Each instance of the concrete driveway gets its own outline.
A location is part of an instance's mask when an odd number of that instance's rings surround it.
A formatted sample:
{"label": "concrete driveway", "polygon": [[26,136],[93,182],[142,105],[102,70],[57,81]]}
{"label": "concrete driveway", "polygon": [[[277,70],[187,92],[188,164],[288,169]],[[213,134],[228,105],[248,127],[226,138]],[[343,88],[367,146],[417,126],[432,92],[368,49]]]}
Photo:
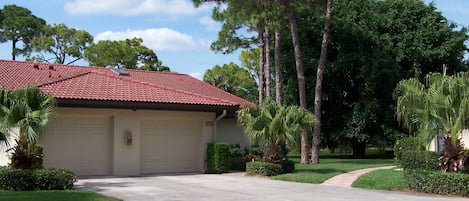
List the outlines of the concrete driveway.
{"label": "concrete driveway", "polygon": [[348,201],[352,200],[363,201],[397,201],[401,200],[424,201],[454,201],[459,200],[469,201],[467,199],[408,193],[379,191],[309,184],[269,180],[269,179],[231,175],[187,174],[185,175],[158,175],[142,177],[108,178],[102,178],[80,179],[75,186],[80,189],[89,189],[103,194],[113,196],[128,201],[173,201],[188,200],[195,201],[199,200],[208,201],[238,201],[242,200],[257,201],[310,201],[314,200],[327,201]]}

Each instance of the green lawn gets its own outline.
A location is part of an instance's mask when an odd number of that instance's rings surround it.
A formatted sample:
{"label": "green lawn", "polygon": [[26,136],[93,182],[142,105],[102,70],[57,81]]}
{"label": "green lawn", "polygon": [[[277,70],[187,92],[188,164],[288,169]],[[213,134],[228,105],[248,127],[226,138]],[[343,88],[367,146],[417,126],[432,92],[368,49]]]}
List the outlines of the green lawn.
{"label": "green lawn", "polygon": [[403,171],[395,170],[379,170],[368,173],[359,177],[352,185],[352,187],[359,188],[371,189],[386,190],[398,190],[404,188],[404,176]]}
{"label": "green lawn", "polygon": [[331,154],[323,151],[320,156],[320,164],[313,165],[309,164],[305,165],[299,164],[299,154],[289,154],[287,157],[295,162],[295,173],[284,174],[272,177],[272,179],[277,180],[292,181],[296,182],[311,183],[319,184],[332,177],[337,175],[359,169],[392,165],[395,165],[395,161],[392,159],[392,155],[388,154],[374,153],[370,153],[367,158],[363,159],[354,159],[348,156],[335,154]]}
{"label": "green lawn", "polygon": [[64,191],[0,191],[0,200],[11,201],[51,201],[55,200],[66,201],[122,201],[119,199],[105,196],[91,191],[75,190],[68,190]]}

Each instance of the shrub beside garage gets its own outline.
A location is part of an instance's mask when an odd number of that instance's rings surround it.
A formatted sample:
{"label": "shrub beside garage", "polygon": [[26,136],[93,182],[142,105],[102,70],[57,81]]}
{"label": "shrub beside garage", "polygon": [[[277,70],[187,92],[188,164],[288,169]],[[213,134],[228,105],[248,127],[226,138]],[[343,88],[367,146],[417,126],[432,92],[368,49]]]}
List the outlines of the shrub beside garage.
{"label": "shrub beside garage", "polygon": [[77,181],[76,176],[73,172],[67,170],[59,169],[38,169],[32,170],[24,169],[13,169],[5,167],[0,167],[0,189],[3,190],[19,191],[32,190],[65,190],[72,189],[74,183]]}

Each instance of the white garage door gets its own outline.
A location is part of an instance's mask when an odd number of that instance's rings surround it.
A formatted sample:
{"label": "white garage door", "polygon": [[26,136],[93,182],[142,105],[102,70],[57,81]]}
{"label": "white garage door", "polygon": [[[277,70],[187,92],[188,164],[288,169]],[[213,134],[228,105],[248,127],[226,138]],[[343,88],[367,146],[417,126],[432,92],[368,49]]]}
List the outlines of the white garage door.
{"label": "white garage door", "polygon": [[71,170],[78,175],[111,175],[112,149],[112,121],[111,117],[60,117],[51,121],[45,135],[41,138],[41,143],[44,147],[44,167],[64,168]]}
{"label": "white garage door", "polygon": [[182,172],[191,172],[200,171],[199,167],[200,163],[201,128],[200,123],[194,121],[166,120],[147,120],[142,122],[141,128],[142,130],[141,153],[141,173],[159,173]]}

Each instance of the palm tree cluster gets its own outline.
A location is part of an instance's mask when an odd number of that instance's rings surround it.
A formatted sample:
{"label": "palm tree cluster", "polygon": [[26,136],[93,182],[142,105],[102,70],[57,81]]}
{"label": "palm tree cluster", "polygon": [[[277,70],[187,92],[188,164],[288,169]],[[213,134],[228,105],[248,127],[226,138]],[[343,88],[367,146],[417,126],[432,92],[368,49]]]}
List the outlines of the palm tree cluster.
{"label": "palm tree cluster", "polygon": [[16,145],[12,148],[13,152],[11,166],[18,169],[32,169],[36,167],[35,161],[41,151],[37,144],[40,135],[43,132],[56,104],[55,98],[41,92],[36,86],[30,85],[27,87],[15,90],[10,90],[0,89],[0,139],[8,146],[11,142],[7,141],[17,130]]}
{"label": "palm tree cluster", "polygon": [[433,73],[426,76],[426,82],[422,83],[416,79],[412,79],[402,80],[397,86],[393,95],[397,98],[397,119],[402,126],[408,129],[409,133],[416,134],[424,143],[429,144],[441,131],[445,135],[445,139],[443,150],[440,159],[440,167],[442,171],[461,172],[464,168],[468,154],[463,150],[463,146],[460,140],[463,130],[469,128],[469,73],[459,73],[453,76],[449,76],[437,73]]}
{"label": "palm tree cluster", "polygon": [[280,104],[269,99],[265,101],[262,105],[257,108],[244,108],[239,111],[238,116],[238,122],[244,129],[246,135],[251,143],[257,145],[262,145],[265,149],[264,160],[273,163],[279,163],[285,159],[284,153],[281,151],[283,146],[296,146],[297,139],[300,137],[301,133],[310,131],[314,122],[314,116],[310,111],[298,106],[283,107]]}

